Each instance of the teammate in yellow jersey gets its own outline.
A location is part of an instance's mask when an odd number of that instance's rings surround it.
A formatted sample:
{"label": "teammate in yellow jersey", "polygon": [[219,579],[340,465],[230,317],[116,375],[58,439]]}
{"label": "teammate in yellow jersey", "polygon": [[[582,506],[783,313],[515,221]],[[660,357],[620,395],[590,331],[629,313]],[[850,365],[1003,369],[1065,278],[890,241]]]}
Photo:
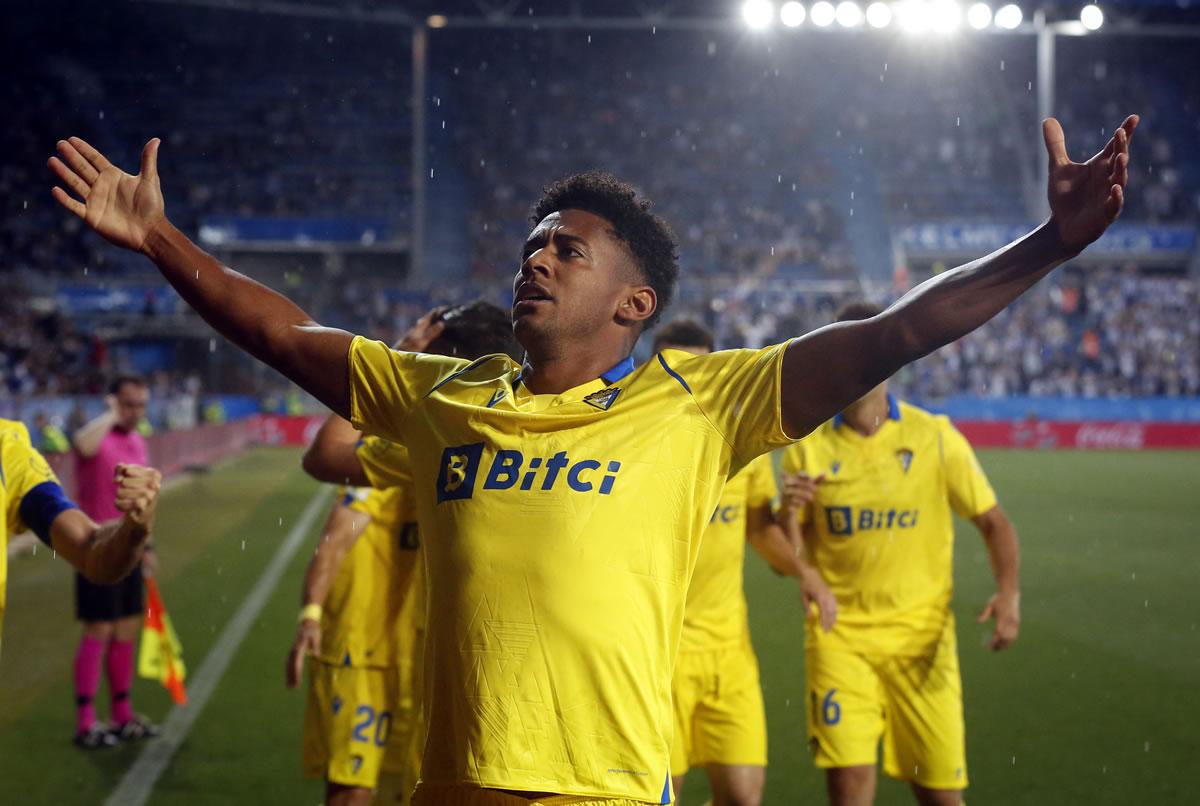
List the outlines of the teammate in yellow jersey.
{"label": "teammate in yellow jersey", "polygon": [[304,765],[307,776],[326,779],[326,803],[342,806],[371,803],[384,775],[384,788],[393,796],[384,802],[405,802],[415,783],[417,769],[412,758],[414,733],[420,732],[412,683],[414,660],[419,660],[417,612],[423,610],[424,599],[418,535],[410,483],[385,490],[341,489],[305,577],[297,636],[287,663],[287,685],[293,688],[299,685],[305,656],[313,655],[304,733]]}
{"label": "teammate in yellow jersey", "polygon": [[[386,478],[373,478],[380,490],[342,490],[306,575],[298,633],[288,661],[288,685],[298,686],[305,655],[314,655],[305,735],[307,773],[327,779],[327,803],[370,803],[373,793],[377,802],[406,803],[415,783],[425,734],[420,712],[419,670],[425,630],[423,569],[412,497],[412,482],[406,461],[389,461]],[[507,313],[479,300],[468,305],[432,311],[415,325],[396,348],[472,358],[515,349]],[[335,414],[327,419],[305,455],[304,468],[321,480],[370,484],[356,455],[361,434]],[[375,440],[364,456],[402,449]]]}
{"label": "teammate in yellow jersey", "polygon": [[[751,643],[743,582],[743,568],[747,541],[779,574],[798,578],[805,603],[816,603],[830,625],[837,610],[828,588],[813,569],[798,562],[794,547],[772,517],[771,507],[778,494],[771,456],[759,456],[726,484],[704,534],[687,593],[681,637],[672,690],[675,719],[671,764],[674,791],[678,792],[689,767],[704,766],[716,806],[757,806],[762,800],[767,758],[767,731],[757,660]],[[677,319],[660,327],[655,335],[653,351],[678,350],[698,356],[714,351],[713,334],[697,322]]]}
{"label": "teammate in yellow jersey", "polygon": [[1061,129],[1052,119],[1042,126],[1050,164],[1050,218],[1029,235],[990,255],[935,277],[874,319],[833,325],[778,346],[694,356],[669,349],[635,370],[630,357],[638,339],[668,305],[678,274],[674,236],[632,187],[605,173],[581,174],[551,185],[536,205],[514,282],[513,329],[526,354],[522,366],[501,355],[474,362],[398,351],[318,324],[285,297],[219,264],[166,220],[157,169],[158,139],[146,144],[139,176],[126,175],[81,138],[60,141],[50,167],[73,194],[56,187],[55,199],[113,243],[144,253],[208,323],[366,432],[403,444],[410,456],[428,574],[430,617],[426,645],[428,735],[416,803],[444,806],[529,801],[620,804],[670,802],[669,744],[673,729],[670,689],[686,591],[704,529],[727,479],[756,457],[809,432],[908,363],[981,325],[1040,279],[1100,236],[1120,212],[1128,170],[1128,144],[1138,119],[1130,116],[1103,151],[1081,165],[1068,160]]}
{"label": "teammate in yellow jersey", "polygon": [[[954,529],[951,512],[971,520],[984,537],[998,587],[979,619],[996,619],[991,649],[1004,649],[1016,639],[1019,626],[1019,541],[966,439],[944,418],[891,398],[885,381],[787,451],[783,471],[797,475],[810,502],[801,510],[805,553],[838,598],[839,618],[831,633],[807,628],[806,657],[810,737],[817,766],[826,769],[830,802],[836,806],[860,806],[874,801],[878,744],[883,740],[885,772],[910,783],[919,803],[954,806],[967,784],[963,711],[954,619],[951,610]],[[879,307],[855,302],[840,310],[837,321],[863,320],[879,314]]]}
{"label": "teammate in yellow jersey", "polygon": [[90,580],[104,585],[117,582],[139,565],[151,534],[162,476],[155,469],[133,465],[117,465],[116,507],[123,515],[119,520],[102,525],[96,524],[67,497],[49,464],[32,446],[26,426],[20,422],[0,418],[0,504],[3,508],[4,520],[0,525],[0,627],[4,614],[8,556],[7,537],[29,530]]}

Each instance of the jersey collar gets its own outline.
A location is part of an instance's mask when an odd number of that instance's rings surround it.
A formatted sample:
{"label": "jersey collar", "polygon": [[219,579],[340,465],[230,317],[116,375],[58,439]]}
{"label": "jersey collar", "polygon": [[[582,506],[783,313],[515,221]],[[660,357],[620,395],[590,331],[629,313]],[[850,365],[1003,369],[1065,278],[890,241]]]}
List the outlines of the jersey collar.
{"label": "jersey collar", "polygon": [[[595,379],[555,396],[555,401],[559,403],[582,398],[589,394],[601,391],[617,383],[632,373],[636,367],[634,358],[631,354]],[[512,384],[513,397],[524,399],[534,396],[523,383],[526,368],[522,367],[521,372]]]}
{"label": "jersey collar", "polygon": [[[632,354],[623,359],[607,371],[600,375],[600,379],[606,385],[611,385],[621,380],[633,372],[636,367],[635,361]],[[523,383],[526,367],[523,366],[518,376],[513,383],[514,390]]]}
{"label": "jersey collar", "polygon": [[[889,420],[899,421],[901,418],[901,413],[898,401],[891,393],[887,393],[888,413]],[[833,417],[832,424],[835,429],[839,428],[845,423],[842,415],[840,412]]]}

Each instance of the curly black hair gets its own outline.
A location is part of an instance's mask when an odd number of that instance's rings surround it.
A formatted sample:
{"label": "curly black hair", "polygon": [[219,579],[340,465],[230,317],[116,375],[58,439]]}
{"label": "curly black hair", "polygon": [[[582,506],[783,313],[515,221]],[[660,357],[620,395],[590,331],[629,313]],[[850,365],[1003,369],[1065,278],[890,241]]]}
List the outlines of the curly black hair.
{"label": "curly black hair", "polygon": [[666,345],[702,348],[711,351],[715,349],[715,340],[712,332],[702,324],[695,320],[689,319],[675,319],[661,326],[655,333],[653,349],[657,353]]}
{"label": "curly black hair", "polygon": [[669,225],[650,210],[651,202],[641,197],[633,186],[604,171],[593,170],[563,178],[546,187],[531,213],[531,222],[535,225],[552,213],[568,209],[582,210],[604,218],[610,225],[615,236],[624,243],[634,256],[639,271],[645,282],[655,290],[658,303],[655,312],[645,323],[645,329],[652,327],[669,305],[674,294],[679,272],[676,238]]}
{"label": "curly black hair", "polygon": [[510,313],[486,301],[477,300],[470,303],[445,310],[438,317],[445,325],[444,330],[428,348],[429,352],[459,357],[473,360],[482,356],[499,353],[507,354],[519,361],[523,354],[514,337]]}

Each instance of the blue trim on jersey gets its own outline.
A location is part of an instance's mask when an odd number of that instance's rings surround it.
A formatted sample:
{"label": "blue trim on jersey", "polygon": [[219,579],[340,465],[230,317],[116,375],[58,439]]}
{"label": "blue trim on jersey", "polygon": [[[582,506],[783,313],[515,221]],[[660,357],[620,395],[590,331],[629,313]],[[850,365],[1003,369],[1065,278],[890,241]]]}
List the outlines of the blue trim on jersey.
{"label": "blue trim on jersey", "polygon": [[[887,394],[888,410],[888,418],[895,421],[901,420],[901,412],[898,400],[890,393]],[[835,429],[841,427],[844,423],[844,418],[840,412],[833,417],[832,424]]]}
{"label": "blue trim on jersey", "polygon": [[664,785],[664,789],[660,798],[660,804],[671,804],[670,794],[671,794],[670,790],[671,780],[670,774],[668,771]]}
{"label": "blue trim on jersey", "polygon": [[437,383],[426,395],[427,397],[435,392],[442,387],[466,373],[480,366],[496,356],[488,355],[475,360],[462,369],[453,373]]}
{"label": "blue trim on jersey", "polygon": [[50,528],[54,520],[65,511],[78,508],[76,504],[68,498],[65,492],[57,482],[48,481],[35,486],[24,495],[19,506],[19,512],[21,519],[47,546],[51,546]]}
{"label": "blue trim on jersey", "polygon": [[610,385],[624,378],[634,371],[636,365],[635,364],[634,358],[631,354],[599,377],[606,383]]}
{"label": "blue trim on jersey", "polygon": [[[621,380],[633,372],[636,367],[634,356],[630,355],[605,372],[601,374],[600,379],[606,384],[610,385]],[[513,384],[514,390],[522,383],[527,366],[525,366]]]}
{"label": "blue trim on jersey", "polygon": [[342,502],[342,506],[349,506],[353,504],[356,500],[355,496],[351,493],[347,492],[343,497]]}
{"label": "blue trim on jersey", "polygon": [[660,363],[666,372],[679,382],[682,387],[691,395],[692,391],[684,379],[668,365],[662,353],[658,353],[657,357]]}

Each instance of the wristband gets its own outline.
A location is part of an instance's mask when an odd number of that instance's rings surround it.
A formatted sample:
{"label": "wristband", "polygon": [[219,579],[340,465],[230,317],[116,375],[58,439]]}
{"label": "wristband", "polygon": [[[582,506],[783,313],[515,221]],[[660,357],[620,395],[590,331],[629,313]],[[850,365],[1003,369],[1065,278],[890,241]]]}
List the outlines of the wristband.
{"label": "wristband", "polygon": [[302,622],[305,620],[311,620],[320,623],[323,613],[323,609],[321,605],[316,603],[311,603],[304,606],[299,613],[298,622]]}

